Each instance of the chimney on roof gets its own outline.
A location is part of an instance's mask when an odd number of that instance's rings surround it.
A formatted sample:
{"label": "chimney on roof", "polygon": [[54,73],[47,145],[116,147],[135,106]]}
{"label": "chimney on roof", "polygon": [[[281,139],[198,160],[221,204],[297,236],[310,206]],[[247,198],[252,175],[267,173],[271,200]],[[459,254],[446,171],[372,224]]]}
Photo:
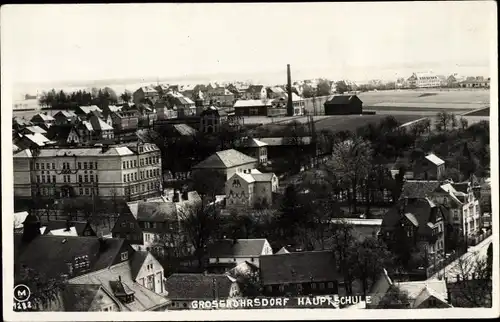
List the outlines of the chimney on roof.
{"label": "chimney on roof", "polygon": [[104,252],[106,250],[108,246],[105,239],[102,237],[100,237],[98,238],[99,242],[99,252]]}
{"label": "chimney on roof", "polygon": [[180,194],[178,190],[176,190],[175,192],[174,190],[173,198],[173,202],[179,202],[180,200]]}
{"label": "chimney on roof", "polygon": [[290,68],[290,64],[287,64],[287,92],[288,96],[287,109],[287,116],[293,116],[293,108],[292,91],[291,72]]}
{"label": "chimney on roof", "polygon": [[71,224],[70,220],[67,220],[66,223],[66,227],[65,231],[70,231],[71,229]]}

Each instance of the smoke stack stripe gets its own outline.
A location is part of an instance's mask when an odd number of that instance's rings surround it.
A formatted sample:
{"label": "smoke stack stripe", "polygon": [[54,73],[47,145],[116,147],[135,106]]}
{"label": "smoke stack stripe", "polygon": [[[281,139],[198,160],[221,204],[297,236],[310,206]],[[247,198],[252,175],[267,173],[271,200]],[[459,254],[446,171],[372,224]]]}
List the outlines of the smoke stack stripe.
{"label": "smoke stack stripe", "polygon": [[291,73],[290,64],[287,64],[287,92],[288,96],[287,107],[287,115],[289,116],[293,116],[293,107],[292,92]]}

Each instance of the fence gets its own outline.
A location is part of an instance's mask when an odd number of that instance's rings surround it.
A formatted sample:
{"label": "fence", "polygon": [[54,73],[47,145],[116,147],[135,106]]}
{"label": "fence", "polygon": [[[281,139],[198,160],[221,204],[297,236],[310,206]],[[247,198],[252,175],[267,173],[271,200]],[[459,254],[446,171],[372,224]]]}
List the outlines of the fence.
{"label": "fence", "polygon": [[491,236],[492,232],[493,231],[489,230],[487,232],[476,237],[469,238],[469,246],[475,246],[483,241],[488,237]]}
{"label": "fence", "polygon": [[457,259],[461,256],[466,252],[465,250],[461,250],[453,253],[449,256],[446,258],[441,258],[438,263],[434,264],[432,264],[426,269],[426,273],[428,279],[430,277],[434,274],[438,272],[445,267]]}

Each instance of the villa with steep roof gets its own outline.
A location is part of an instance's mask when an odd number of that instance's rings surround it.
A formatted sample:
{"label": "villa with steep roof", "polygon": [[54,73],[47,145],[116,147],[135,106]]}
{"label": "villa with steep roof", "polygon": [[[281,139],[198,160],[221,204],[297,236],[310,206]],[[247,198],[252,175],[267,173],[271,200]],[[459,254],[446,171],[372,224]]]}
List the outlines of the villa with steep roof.
{"label": "villa with steep roof", "polygon": [[381,227],[380,236],[385,240],[389,242],[393,241],[398,242],[400,238],[404,238],[411,245],[427,254],[429,263],[434,264],[434,259],[438,260],[444,255],[445,247],[445,240],[444,236],[445,230],[445,219],[448,211],[444,206],[434,203],[429,197],[421,198],[413,198],[405,197],[398,201],[384,216]]}
{"label": "villa with steep roof", "polygon": [[258,160],[233,149],[230,149],[217,152],[196,165],[192,169],[193,173],[197,171],[211,170],[219,172],[225,176],[225,180],[229,179],[236,173],[250,173],[251,170],[257,168]]}
{"label": "villa with steep roof", "polygon": [[254,168],[248,173],[236,173],[227,181],[225,186],[226,198],[226,208],[243,207],[247,207],[251,208],[257,204],[265,206],[273,205],[273,194],[277,192],[278,186],[278,177],[273,173],[262,173]]}
{"label": "villa with steep roof", "polygon": [[[179,247],[177,238],[185,242],[180,230],[180,222],[187,216],[189,211],[196,211],[196,207],[201,206],[201,199],[199,195],[196,191],[186,191],[181,193],[180,191],[175,191],[171,194],[166,194],[159,197],[147,199],[143,201],[131,202],[127,203],[129,210],[122,213],[116,222],[112,230],[113,237],[120,238],[124,238],[129,241],[134,249],[141,250],[147,250],[154,249],[160,253],[171,247]],[[164,240],[162,245],[159,240],[167,235],[172,235],[172,240]]]}

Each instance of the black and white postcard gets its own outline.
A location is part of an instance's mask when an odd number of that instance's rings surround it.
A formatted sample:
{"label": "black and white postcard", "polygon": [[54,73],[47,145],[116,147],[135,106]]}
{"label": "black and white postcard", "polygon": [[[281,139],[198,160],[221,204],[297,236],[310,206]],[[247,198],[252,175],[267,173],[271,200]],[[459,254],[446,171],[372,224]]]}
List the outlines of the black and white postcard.
{"label": "black and white postcard", "polygon": [[498,191],[498,86],[496,2],[488,1],[417,2],[101,4],[8,5],[1,8],[2,115],[2,200],[3,304],[6,321],[230,320],[446,318],[495,317],[499,316]]}

